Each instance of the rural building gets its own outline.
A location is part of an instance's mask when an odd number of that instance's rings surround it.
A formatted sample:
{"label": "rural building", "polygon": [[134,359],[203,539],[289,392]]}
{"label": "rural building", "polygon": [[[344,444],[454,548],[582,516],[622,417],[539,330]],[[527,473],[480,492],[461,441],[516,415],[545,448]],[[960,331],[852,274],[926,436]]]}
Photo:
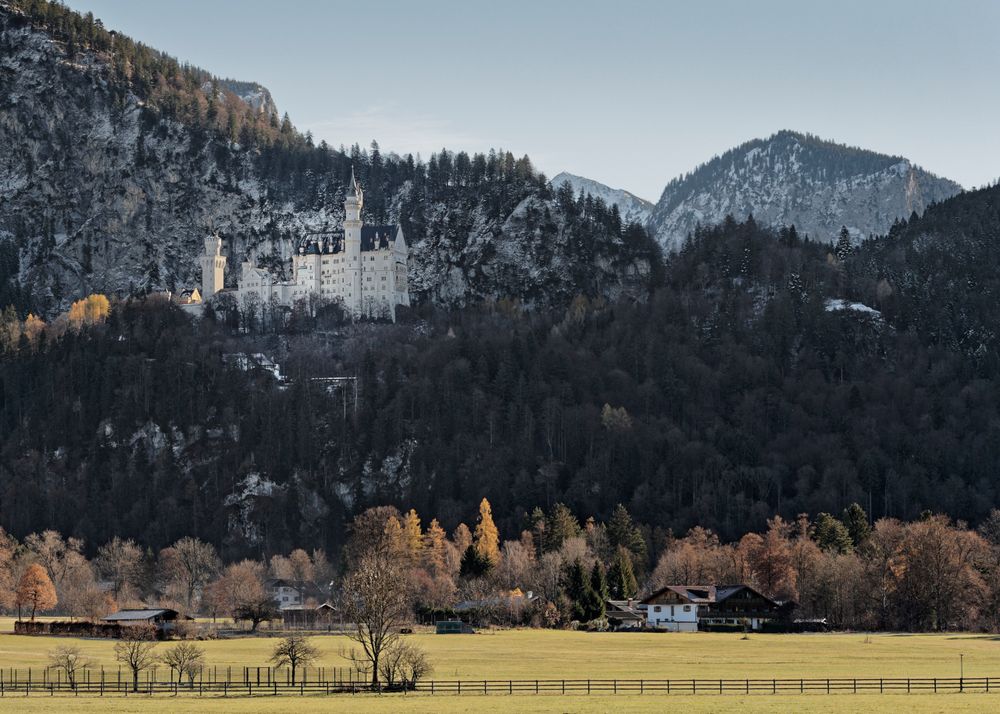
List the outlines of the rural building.
{"label": "rural building", "polygon": [[123,626],[138,625],[152,625],[162,632],[169,631],[175,627],[178,620],[193,620],[193,618],[181,614],[175,610],[167,608],[151,608],[147,609],[123,609],[103,618],[103,621]]}
{"label": "rural building", "polygon": [[281,609],[282,623],[287,627],[309,629],[329,629],[337,620],[337,610],[331,603],[325,602],[317,606],[292,606]]}
{"label": "rural building", "polygon": [[314,583],[310,582],[299,583],[285,579],[278,578],[268,581],[268,587],[271,597],[282,611],[293,608],[302,608],[309,605],[309,600],[325,602],[329,594]]}
{"label": "rural building", "polygon": [[635,629],[642,628],[646,623],[646,614],[639,608],[639,604],[632,598],[625,600],[606,600],[605,614],[611,628],[618,630],[625,629]]}
{"label": "rural building", "polygon": [[647,627],[675,631],[694,631],[715,625],[742,625],[752,630],[759,630],[767,623],[781,618],[795,604],[781,604],[763,595],[746,585],[673,585],[662,588],[643,600],[638,606],[645,614]]}
{"label": "rural building", "polygon": [[475,632],[471,626],[459,620],[447,620],[436,622],[436,634],[474,634]]}

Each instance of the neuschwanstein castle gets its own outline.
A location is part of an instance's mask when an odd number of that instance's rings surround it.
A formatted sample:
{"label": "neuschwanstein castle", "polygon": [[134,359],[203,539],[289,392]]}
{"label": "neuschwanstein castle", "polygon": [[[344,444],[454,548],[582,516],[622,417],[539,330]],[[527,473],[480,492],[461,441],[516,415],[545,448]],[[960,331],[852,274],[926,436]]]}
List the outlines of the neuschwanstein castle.
{"label": "neuschwanstein castle", "polygon": [[[368,226],[362,223],[363,192],[356,182],[353,171],[345,200],[345,217],[342,234],[331,234],[319,239],[307,239],[298,247],[293,259],[293,280],[282,281],[265,269],[257,267],[249,256],[243,263],[237,289],[233,294],[241,306],[253,303],[263,307],[273,303],[290,308],[297,300],[306,300],[313,296],[339,301],[355,317],[395,316],[396,305],[410,305],[408,286],[408,251],[401,227],[397,225]],[[221,254],[222,243],[220,237],[205,238],[205,252],[200,259],[202,271],[202,299],[207,299],[224,289],[223,279],[227,258]]]}

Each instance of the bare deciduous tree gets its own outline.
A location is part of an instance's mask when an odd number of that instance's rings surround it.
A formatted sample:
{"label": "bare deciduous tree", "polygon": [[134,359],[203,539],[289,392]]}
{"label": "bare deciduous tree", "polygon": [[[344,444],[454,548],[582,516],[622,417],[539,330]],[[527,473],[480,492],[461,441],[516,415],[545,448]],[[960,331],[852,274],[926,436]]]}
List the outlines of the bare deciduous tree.
{"label": "bare deciduous tree", "polygon": [[379,687],[379,665],[382,654],[395,645],[399,637],[399,630],[409,612],[409,601],[404,574],[392,555],[384,549],[373,548],[359,557],[343,583],[342,592],[342,605],[345,617],[354,627],[346,635],[361,647],[363,655],[356,655],[353,649],[349,652],[342,653],[344,657],[353,661],[367,662],[370,666],[373,687]]}
{"label": "bare deciduous tree", "polygon": [[49,662],[49,668],[59,670],[64,673],[71,688],[75,688],[77,675],[79,671],[90,665],[90,661],[83,655],[78,646],[60,646],[49,652],[48,656]]}
{"label": "bare deciduous tree", "polygon": [[273,651],[270,661],[277,667],[289,666],[291,674],[291,684],[295,684],[298,667],[307,666],[319,656],[319,651],[311,642],[307,636],[296,633],[282,639]]}
{"label": "bare deciduous tree", "polygon": [[162,574],[167,580],[180,586],[184,593],[187,609],[192,607],[195,594],[208,583],[212,576],[218,572],[221,564],[215,549],[212,545],[190,537],[185,537],[160,552],[160,563]]}
{"label": "bare deciduous tree", "polygon": [[141,672],[152,667],[157,660],[155,653],[155,627],[144,625],[124,627],[121,639],[115,644],[114,651],[116,661],[126,665],[132,673],[133,681],[133,691],[138,691],[139,676]]}
{"label": "bare deciduous tree", "polygon": [[182,642],[167,650],[161,657],[161,661],[169,667],[172,673],[176,673],[178,685],[186,676],[189,685],[193,686],[194,680],[204,663],[205,655],[204,649],[192,643]]}
{"label": "bare deciduous tree", "polygon": [[382,654],[379,664],[379,670],[386,687],[391,688],[398,686],[408,689],[413,689],[418,681],[433,670],[424,650],[414,643],[400,640],[396,642]]}
{"label": "bare deciduous tree", "polygon": [[121,596],[138,582],[142,573],[143,550],[131,539],[123,540],[117,536],[99,549],[95,564],[101,574],[111,582],[113,595],[116,601],[120,603]]}

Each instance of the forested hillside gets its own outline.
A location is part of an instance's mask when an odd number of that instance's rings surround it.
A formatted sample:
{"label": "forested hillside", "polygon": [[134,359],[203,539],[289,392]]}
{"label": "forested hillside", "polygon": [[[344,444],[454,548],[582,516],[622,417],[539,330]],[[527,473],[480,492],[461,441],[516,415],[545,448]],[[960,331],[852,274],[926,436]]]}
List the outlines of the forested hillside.
{"label": "forested hillside", "polygon": [[[915,518],[927,508],[978,523],[996,502],[993,466],[1000,458],[996,361],[971,359],[956,343],[927,338],[927,321],[897,321],[896,307],[864,304],[853,276],[874,246],[837,255],[829,246],[805,241],[791,228],[773,232],[754,223],[731,221],[698,232],[667,265],[662,287],[645,303],[578,298],[566,309],[521,312],[509,304],[451,311],[426,305],[406,325],[329,326],[322,338],[308,334],[314,324],[290,323],[300,333],[240,336],[210,317],[195,325],[175,307],[155,302],[112,304],[109,320],[47,342],[23,340],[2,359],[0,519],[18,537],[49,525],[99,544],[120,533],[157,547],[191,533],[216,543],[231,555],[317,545],[335,549],[348,516],[371,504],[390,503],[436,515],[447,529],[466,519],[482,497],[491,499],[504,537],[517,535],[532,509],[566,502],[579,516],[606,519],[619,501],[652,530],[681,532],[697,524],[734,538],[776,514],[838,512],[855,500],[873,516]],[[286,385],[226,366],[223,353],[262,351],[278,359],[291,381]],[[985,228],[997,188],[941,205]],[[357,374],[360,384],[358,405],[312,381],[308,377]],[[918,230],[912,223],[889,242]]]}
{"label": "forested hillside", "polygon": [[93,290],[123,296],[161,289],[178,291],[198,280],[197,258],[204,236],[215,232],[224,238],[231,268],[226,283],[235,284],[239,264],[247,253],[275,269],[287,269],[293,251],[308,232],[335,229],[343,219],[344,188],[353,167],[366,192],[366,222],[401,222],[410,248],[410,284],[416,298],[452,305],[507,298],[530,304],[564,304],[578,293],[615,298],[623,294],[645,295],[659,251],[639,226],[625,226],[615,210],[592,200],[571,209],[553,193],[528,159],[503,150],[475,156],[443,150],[424,162],[370,148],[334,149],[297,132],[287,115],[279,119],[267,90],[252,83],[221,79],[102,27],[98,21],[45,0],[0,1],[0,140],[0,219],[1,283],[14,284],[22,314],[29,308],[52,315]]}
{"label": "forested hillside", "polygon": [[996,326],[1000,297],[1000,186],[969,192],[931,208],[922,216],[911,216],[909,221],[898,221],[886,236],[865,242],[856,256],[847,263],[857,296],[879,307],[899,329],[913,329],[924,341],[964,354],[986,375],[993,375],[1000,367],[1000,335]]}

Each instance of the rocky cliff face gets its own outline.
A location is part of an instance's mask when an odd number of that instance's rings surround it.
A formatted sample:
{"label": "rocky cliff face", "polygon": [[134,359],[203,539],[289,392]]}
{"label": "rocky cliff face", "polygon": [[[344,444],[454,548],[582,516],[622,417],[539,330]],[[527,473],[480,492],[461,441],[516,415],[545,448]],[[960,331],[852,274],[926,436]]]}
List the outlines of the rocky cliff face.
{"label": "rocky cliff face", "polygon": [[676,250],[697,224],[714,224],[730,214],[741,220],[751,213],[758,222],[770,225],[795,225],[799,232],[821,241],[833,241],[843,225],[847,227],[855,239],[886,232],[896,219],[922,212],[931,203],[941,201],[961,191],[960,185],[924,171],[905,159],[844,146],[786,130],[767,139],[751,141],[716,158],[668,184],[652,212],[648,226],[664,250]]}
{"label": "rocky cliff face", "polygon": [[[214,232],[223,237],[230,262],[226,283],[235,284],[239,262],[248,252],[284,267],[305,232],[335,229],[343,219],[343,173],[350,170],[350,158],[329,150],[309,148],[309,170],[287,169],[294,158],[277,150],[245,145],[201,127],[163,118],[111,68],[105,55],[84,49],[75,51],[0,2],[0,147],[0,241],[13,241],[20,259],[16,276],[5,276],[30,287],[33,309],[51,313],[90,291],[124,294],[153,289],[179,290],[200,280],[197,259],[205,235]],[[385,211],[378,218],[416,226],[408,235],[415,297],[459,304],[473,300],[508,297],[534,302],[558,301],[579,291],[598,291],[610,296],[642,286],[642,277],[649,272],[649,257],[627,249],[618,235],[606,231],[588,253],[567,252],[572,242],[562,210],[544,186],[535,186],[528,178],[506,212],[488,211],[466,197],[431,201],[408,181],[385,182],[378,188]],[[216,79],[216,87],[226,89],[253,111],[277,114],[267,89],[252,83]],[[418,212],[422,220],[407,223]]]}

